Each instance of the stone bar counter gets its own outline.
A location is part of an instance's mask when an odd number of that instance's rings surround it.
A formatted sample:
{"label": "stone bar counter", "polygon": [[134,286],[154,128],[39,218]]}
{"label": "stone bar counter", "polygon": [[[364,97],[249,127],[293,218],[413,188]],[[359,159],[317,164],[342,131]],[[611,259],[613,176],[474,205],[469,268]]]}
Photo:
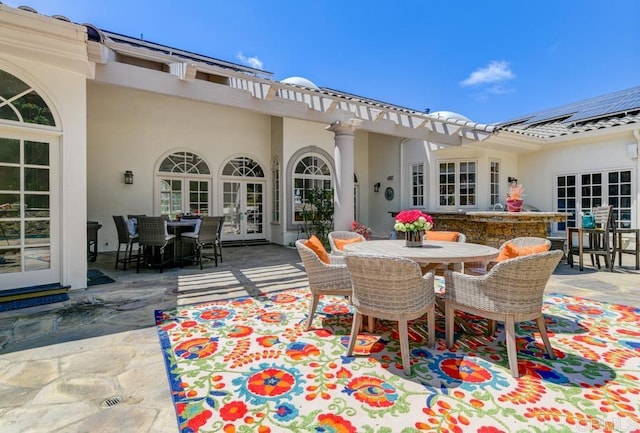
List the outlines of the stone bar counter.
{"label": "stone bar counter", "polygon": [[[434,230],[451,231],[457,231],[465,234],[467,242],[482,244],[498,248],[504,241],[518,237],[524,237],[529,236],[545,238],[549,237],[550,225],[554,222],[565,222],[567,214],[556,212],[523,212],[489,211],[449,212],[423,211],[432,216],[434,223]],[[392,212],[392,218],[398,212]]]}

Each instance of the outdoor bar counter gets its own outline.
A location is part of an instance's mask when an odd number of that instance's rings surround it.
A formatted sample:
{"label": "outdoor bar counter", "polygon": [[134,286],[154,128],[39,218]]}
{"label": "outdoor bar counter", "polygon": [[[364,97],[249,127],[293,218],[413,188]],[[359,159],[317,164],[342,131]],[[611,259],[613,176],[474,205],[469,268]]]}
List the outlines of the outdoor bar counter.
{"label": "outdoor bar counter", "polygon": [[[550,223],[566,221],[566,214],[557,212],[518,212],[496,211],[443,212],[435,211],[423,211],[432,216],[434,223],[434,230],[449,231],[457,231],[465,234],[467,242],[482,244],[498,248],[504,241],[518,237],[530,236],[548,238],[550,230]],[[391,212],[393,218],[398,212]]]}

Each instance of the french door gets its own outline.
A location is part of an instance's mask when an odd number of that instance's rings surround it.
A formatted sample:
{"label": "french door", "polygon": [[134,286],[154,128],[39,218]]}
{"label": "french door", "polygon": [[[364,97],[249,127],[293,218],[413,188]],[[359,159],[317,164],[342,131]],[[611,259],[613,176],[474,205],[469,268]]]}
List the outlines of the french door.
{"label": "french door", "polygon": [[176,215],[185,214],[199,214],[204,216],[209,215],[209,191],[210,181],[207,179],[187,178],[181,177],[164,177],[160,179],[160,197],[161,215],[168,215],[171,219],[175,219]]}
{"label": "french door", "polygon": [[58,201],[59,195],[58,150],[57,139],[30,138],[0,132],[0,290],[60,282],[60,246]]}
{"label": "french door", "polygon": [[264,195],[266,182],[262,181],[224,180],[223,183],[222,206],[225,219],[223,227],[222,240],[246,240],[265,239],[264,222]]}

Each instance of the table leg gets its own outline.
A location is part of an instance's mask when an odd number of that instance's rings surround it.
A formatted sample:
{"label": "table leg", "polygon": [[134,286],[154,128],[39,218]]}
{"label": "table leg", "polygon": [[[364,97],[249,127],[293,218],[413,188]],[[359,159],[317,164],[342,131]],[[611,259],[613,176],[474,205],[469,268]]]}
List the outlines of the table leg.
{"label": "table leg", "polygon": [[579,230],[578,233],[578,240],[579,260],[579,270],[583,272],[583,238],[582,234]]}

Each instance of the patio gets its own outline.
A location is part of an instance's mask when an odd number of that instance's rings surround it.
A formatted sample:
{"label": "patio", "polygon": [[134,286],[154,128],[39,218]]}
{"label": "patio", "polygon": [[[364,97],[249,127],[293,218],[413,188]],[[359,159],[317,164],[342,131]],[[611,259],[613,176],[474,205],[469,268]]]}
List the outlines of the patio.
{"label": "patio", "polygon": [[[0,430],[8,432],[35,431],[84,431],[118,432],[127,431],[152,432],[176,432],[176,420],[154,321],[154,309],[166,310],[182,305],[304,286],[306,275],[295,249],[272,245],[247,247],[224,247],[224,260],[218,267],[206,262],[204,272],[195,266],[169,269],[162,274],[154,269],[139,272],[114,270],[114,253],[100,253],[96,262],[88,264],[114,279],[115,283],[93,286],[84,291],[71,293],[68,302],[5,312],[0,321]],[[587,266],[583,273],[562,261],[551,280],[547,291],[640,307],[640,293],[637,288],[639,271],[634,270],[631,256],[626,256],[624,266],[612,273]]]}

